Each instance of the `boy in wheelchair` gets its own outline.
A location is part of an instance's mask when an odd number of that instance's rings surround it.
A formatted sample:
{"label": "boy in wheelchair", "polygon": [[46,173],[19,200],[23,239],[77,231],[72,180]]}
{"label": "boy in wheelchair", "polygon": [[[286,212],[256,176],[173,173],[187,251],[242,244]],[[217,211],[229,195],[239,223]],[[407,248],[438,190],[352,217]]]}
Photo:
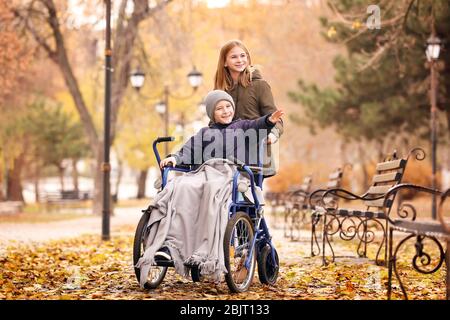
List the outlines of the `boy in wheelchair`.
{"label": "boy in wheelchair", "polygon": [[223,239],[228,219],[229,208],[231,200],[233,176],[237,166],[227,159],[250,165],[257,165],[261,161],[259,145],[285,113],[281,110],[254,120],[233,120],[235,106],[232,97],[224,91],[214,90],[205,97],[206,112],[212,123],[207,127],[203,128],[186,142],[180,151],[160,161],[160,168],[188,165],[195,170],[174,178],[158,193],[152,206],[147,210],[151,212],[143,232],[144,252],[135,266],[140,270],[140,283],[143,288],[148,281],[147,275],[151,267],[162,261],[172,262],[177,273],[187,276],[190,267],[197,266],[201,275],[210,276],[217,280],[227,271],[224,265]]}

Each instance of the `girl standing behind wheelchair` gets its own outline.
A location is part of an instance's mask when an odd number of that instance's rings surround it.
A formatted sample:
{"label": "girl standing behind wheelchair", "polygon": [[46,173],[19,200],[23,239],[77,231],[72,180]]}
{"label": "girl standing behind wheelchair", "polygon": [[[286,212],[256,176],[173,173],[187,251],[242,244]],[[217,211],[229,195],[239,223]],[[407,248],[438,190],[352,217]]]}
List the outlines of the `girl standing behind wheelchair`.
{"label": "girl standing behind wheelchair", "polygon": [[[235,104],[235,112],[234,119],[248,119],[253,120],[276,111],[274,100],[270,86],[262,77],[260,71],[255,68],[252,64],[251,57],[249,51],[240,40],[230,40],[222,46],[219,56],[217,68],[215,75],[215,83],[214,88],[225,91],[231,95]],[[275,175],[277,168],[273,154],[274,150],[271,145],[276,143],[283,132],[283,122],[279,121],[271,131],[267,139],[267,154],[268,160],[263,161],[265,170],[264,173],[265,177]]]}
{"label": "girl standing behind wheelchair", "polygon": [[[150,206],[151,213],[146,225],[143,239],[145,250],[135,267],[140,269],[140,285],[145,287],[149,270],[158,261],[172,261],[177,273],[187,277],[189,268],[194,265],[199,269],[202,275],[207,275],[217,279],[225,272],[223,246],[223,236],[228,219],[228,211],[231,198],[231,188],[233,176],[231,165],[219,159],[234,159],[252,165],[257,165],[257,160],[249,151],[257,144],[267,137],[268,131],[276,125],[284,114],[282,109],[254,120],[233,120],[235,112],[235,105],[231,95],[221,90],[214,90],[207,95],[204,101],[206,112],[212,121],[209,126],[201,129],[196,135],[190,138],[178,152],[160,161],[160,167],[182,165],[195,165],[197,169],[169,181],[162,191],[157,194],[154,205]],[[252,130],[256,132],[257,140],[245,139],[245,134]],[[235,136],[228,134],[238,132],[244,133],[244,141],[235,141]]]}

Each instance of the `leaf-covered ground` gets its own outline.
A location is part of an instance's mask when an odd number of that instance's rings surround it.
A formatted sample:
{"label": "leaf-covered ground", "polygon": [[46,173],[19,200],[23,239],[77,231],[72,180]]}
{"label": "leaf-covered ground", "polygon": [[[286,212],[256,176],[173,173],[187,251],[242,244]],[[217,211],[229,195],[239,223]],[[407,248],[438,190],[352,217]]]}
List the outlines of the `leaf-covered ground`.
{"label": "leaf-covered ground", "polygon": [[[307,241],[293,242],[280,238],[275,241],[279,253],[281,265],[280,274],[276,286],[272,287],[260,284],[256,272],[252,286],[248,292],[239,294],[230,294],[225,283],[216,284],[208,281],[196,283],[175,274],[173,269],[169,269],[165,279],[160,287],[152,291],[146,291],[139,288],[134,273],[132,261],[133,226],[123,227],[120,233],[116,233],[109,242],[102,242],[99,236],[87,235],[71,239],[29,244],[13,243],[0,248],[0,299],[224,299],[364,299],[386,299],[387,268],[376,266],[366,260],[342,261],[322,267],[320,257],[309,258],[309,245]],[[411,271],[411,267],[401,261],[401,273],[411,280],[407,283],[410,299],[445,299],[445,277],[444,270],[432,275],[424,275]],[[401,293],[397,282],[395,282],[393,299],[401,298]]]}

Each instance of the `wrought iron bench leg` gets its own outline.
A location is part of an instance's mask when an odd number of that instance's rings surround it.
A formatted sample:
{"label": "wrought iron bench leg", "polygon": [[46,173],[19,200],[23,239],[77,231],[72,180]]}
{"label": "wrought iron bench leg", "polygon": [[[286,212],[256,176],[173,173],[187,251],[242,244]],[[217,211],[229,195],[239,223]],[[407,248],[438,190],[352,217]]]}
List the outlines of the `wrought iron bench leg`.
{"label": "wrought iron bench leg", "polygon": [[[321,217],[320,215],[311,215],[311,257],[313,257],[320,254],[320,245],[319,245],[317,236],[316,231],[316,226],[320,223]],[[316,246],[317,250],[317,255],[314,250],[314,246]]]}
{"label": "wrought iron bench leg", "polygon": [[391,228],[389,228],[389,251],[388,270],[388,282],[387,295],[387,299],[390,300],[391,299],[392,283],[392,271],[394,262],[392,254],[393,238],[393,229]]}
{"label": "wrought iron bench leg", "polygon": [[284,237],[287,237],[288,236],[287,232],[288,228],[288,224],[290,211],[288,208],[285,208],[284,215],[284,224],[283,229]]}
{"label": "wrought iron bench leg", "polygon": [[[331,251],[332,257],[331,262],[335,262],[335,256],[334,251],[330,242],[330,240],[329,235],[331,238],[332,234],[329,234],[329,230],[332,230],[332,226],[333,220],[337,218],[335,217],[332,218],[331,221],[327,222],[327,214],[324,214],[323,233],[322,231],[323,236],[322,247],[322,265],[327,265],[328,263],[326,259],[326,250],[325,250],[327,243]],[[340,224],[339,219],[337,219],[338,223]],[[342,227],[340,225],[339,224],[338,228]]]}
{"label": "wrought iron bench leg", "polygon": [[446,243],[445,261],[446,263],[446,299],[449,300],[450,300],[450,250],[450,240],[447,240]]}
{"label": "wrought iron bench leg", "polygon": [[326,236],[327,238],[326,234],[327,216],[327,214],[324,214],[323,221],[322,238],[322,265],[326,265],[326,258],[325,256],[326,252],[325,248]]}
{"label": "wrought iron bench leg", "polygon": [[[384,257],[385,265],[387,265],[389,263],[388,258],[388,250],[392,244],[387,242],[390,241],[390,240],[386,234],[386,233],[388,230],[388,220],[386,220],[385,225],[385,235],[384,240],[385,244]],[[390,238],[390,235],[389,236]]]}
{"label": "wrought iron bench leg", "polygon": [[364,224],[364,242],[363,246],[364,244],[363,257],[366,258],[367,256],[367,244],[368,240],[367,236],[368,228],[367,223],[367,219],[365,219]]}

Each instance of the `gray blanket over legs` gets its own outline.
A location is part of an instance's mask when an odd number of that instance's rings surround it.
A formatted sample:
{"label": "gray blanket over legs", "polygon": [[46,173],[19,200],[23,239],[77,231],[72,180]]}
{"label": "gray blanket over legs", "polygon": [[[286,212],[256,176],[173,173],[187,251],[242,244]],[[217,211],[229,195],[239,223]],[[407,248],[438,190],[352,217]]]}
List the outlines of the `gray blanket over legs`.
{"label": "gray blanket over legs", "polygon": [[232,185],[233,175],[236,169],[235,165],[230,161],[221,159],[210,159],[196,170],[173,178],[155,198],[147,228],[144,235],[145,251],[143,256],[136,265],[141,271],[140,284],[142,288],[147,281],[147,277],[150,267],[155,264],[154,257],[157,250],[164,245],[168,247],[174,262],[176,272],[186,277],[189,275],[189,269],[183,263],[199,264],[200,275],[210,276],[216,280],[220,280],[221,276],[226,270],[224,263],[223,240],[228,218],[229,207],[231,200]]}

